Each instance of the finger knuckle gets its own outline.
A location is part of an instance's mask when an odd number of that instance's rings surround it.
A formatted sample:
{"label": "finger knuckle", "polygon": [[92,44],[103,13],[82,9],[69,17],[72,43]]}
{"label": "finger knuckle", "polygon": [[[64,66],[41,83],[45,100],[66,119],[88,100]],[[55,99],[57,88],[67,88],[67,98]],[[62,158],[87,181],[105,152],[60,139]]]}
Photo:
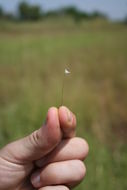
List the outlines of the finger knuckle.
{"label": "finger knuckle", "polygon": [[78,173],[77,177],[77,181],[81,181],[85,176],[86,172],[86,168],[83,162],[79,160],[78,162],[77,175]]}
{"label": "finger knuckle", "polygon": [[80,141],[81,153],[80,157],[81,155],[81,160],[84,160],[88,154],[89,152],[89,146],[87,142],[85,142],[87,141],[81,138],[79,139]]}
{"label": "finger knuckle", "polygon": [[65,186],[61,187],[60,186],[60,190],[69,190],[69,188]]}
{"label": "finger knuckle", "polygon": [[41,148],[40,139],[38,132],[39,131],[35,131],[30,135],[28,136],[30,143],[34,145],[36,147]]}

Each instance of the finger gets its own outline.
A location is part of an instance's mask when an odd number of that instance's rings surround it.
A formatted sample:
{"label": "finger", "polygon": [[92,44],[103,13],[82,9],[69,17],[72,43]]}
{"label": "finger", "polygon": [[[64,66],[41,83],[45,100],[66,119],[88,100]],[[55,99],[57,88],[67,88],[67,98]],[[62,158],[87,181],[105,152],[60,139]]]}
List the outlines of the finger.
{"label": "finger", "polygon": [[59,185],[57,186],[49,186],[40,188],[39,190],[69,190],[69,188],[65,186]]}
{"label": "finger", "polygon": [[76,118],[74,114],[66,107],[65,106],[61,106],[59,109],[59,115],[60,125],[63,132],[64,138],[69,138],[74,137],[76,132],[75,133],[76,125]]}
{"label": "finger", "polygon": [[68,186],[74,186],[77,184],[84,178],[86,170],[84,165],[82,161],[76,160],[69,160],[71,161],[58,162],[47,165],[43,170],[39,170],[35,173],[33,174],[31,178],[31,182],[35,188],[38,188],[43,187],[49,185],[57,185],[64,184]]}
{"label": "finger", "polygon": [[47,119],[45,124],[38,130],[34,132],[30,135],[20,140],[14,142],[6,146],[3,151],[5,151],[5,154],[2,154],[7,156],[7,160],[9,158],[15,158],[15,162],[18,162],[16,161],[23,163],[26,161],[26,162],[33,161],[42,157],[48,153],[55,148],[57,144],[61,141],[61,132],[58,115],[58,109],[53,107],[48,110]]}
{"label": "finger", "polygon": [[82,138],[74,137],[75,138],[67,139],[62,140],[60,144],[50,153],[43,158],[35,162],[38,167],[42,167],[50,163],[54,162],[70,160],[76,160],[74,159],[84,160],[86,157],[88,153],[89,149],[87,142],[83,139]]}

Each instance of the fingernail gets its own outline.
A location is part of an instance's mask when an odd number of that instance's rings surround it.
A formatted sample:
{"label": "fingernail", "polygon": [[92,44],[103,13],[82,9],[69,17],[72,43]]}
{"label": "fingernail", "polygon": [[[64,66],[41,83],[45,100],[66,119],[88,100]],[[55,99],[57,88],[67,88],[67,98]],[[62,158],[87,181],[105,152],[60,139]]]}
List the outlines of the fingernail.
{"label": "fingernail", "polygon": [[72,114],[69,109],[66,108],[66,110],[67,120],[69,124],[72,124],[73,119]]}
{"label": "fingernail", "polygon": [[41,180],[40,179],[40,173],[37,173],[33,174],[31,179],[32,183],[34,186],[38,186],[39,185]]}

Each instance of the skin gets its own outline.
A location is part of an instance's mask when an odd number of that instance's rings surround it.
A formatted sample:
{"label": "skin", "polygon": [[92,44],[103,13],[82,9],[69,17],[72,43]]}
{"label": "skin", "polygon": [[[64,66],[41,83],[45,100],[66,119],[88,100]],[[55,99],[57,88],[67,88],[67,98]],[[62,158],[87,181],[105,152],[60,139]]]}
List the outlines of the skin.
{"label": "skin", "polygon": [[75,186],[81,182],[85,175],[86,171],[85,167],[82,161],[85,159],[88,153],[88,145],[86,141],[80,138],[75,137],[76,119],[75,115],[65,107],[63,106],[58,109],[53,107],[48,110],[46,121],[45,123],[39,130],[35,131],[30,135],[24,138],[9,144],[0,150],[0,189],[3,190],[63,190],[67,190]]}

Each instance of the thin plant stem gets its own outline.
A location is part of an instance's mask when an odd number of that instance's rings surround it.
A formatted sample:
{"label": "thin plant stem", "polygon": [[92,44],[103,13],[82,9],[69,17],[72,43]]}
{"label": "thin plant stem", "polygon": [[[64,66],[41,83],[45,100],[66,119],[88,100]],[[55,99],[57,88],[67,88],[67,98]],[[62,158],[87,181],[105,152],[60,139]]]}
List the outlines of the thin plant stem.
{"label": "thin plant stem", "polygon": [[63,105],[64,97],[64,91],[65,79],[65,72],[63,76],[62,89],[61,102],[61,107]]}
{"label": "thin plant stem", "polygon": [[64,99],[64,91],[65,85],[65,81],[66,77],[65,79],[66,75],[70,74],[70,71],[67,71],[69,70],[65,68],[63,76],[62,87],[61,101],[61,105],[63,105]]}

